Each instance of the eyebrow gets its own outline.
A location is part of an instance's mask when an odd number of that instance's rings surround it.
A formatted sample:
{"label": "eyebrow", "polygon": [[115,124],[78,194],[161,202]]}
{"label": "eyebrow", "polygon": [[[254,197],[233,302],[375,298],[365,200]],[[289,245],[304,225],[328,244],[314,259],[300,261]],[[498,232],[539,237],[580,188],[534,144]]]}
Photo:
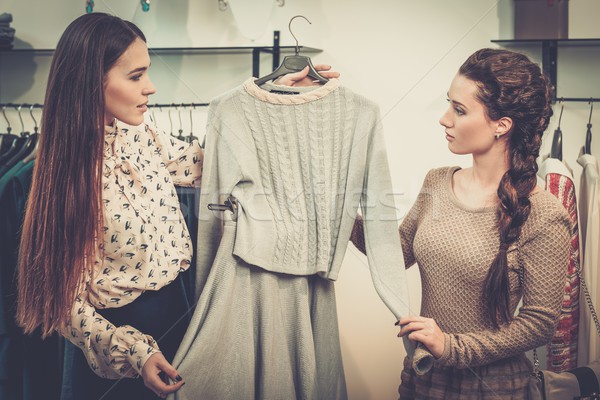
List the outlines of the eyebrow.
{"label": "eyebrow", "polygon": [[447,96],[450,100],[453,103],[461,106],[465,108],[466,109],[468,108],[463,104],[462,103],[455,100],[450,99],[449,92],[447,92]]}
{"label": "eyebrow", "polygon": [[141,67],[130,71],[128,74],[129,75],[135,73],[146,71],[149,68],[145,67]]}

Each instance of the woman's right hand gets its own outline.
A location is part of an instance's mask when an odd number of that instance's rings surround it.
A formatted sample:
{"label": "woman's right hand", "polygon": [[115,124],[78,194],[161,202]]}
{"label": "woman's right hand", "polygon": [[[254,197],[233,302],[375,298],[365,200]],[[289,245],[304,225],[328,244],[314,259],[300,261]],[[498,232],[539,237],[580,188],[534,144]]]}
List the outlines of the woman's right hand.
{"label": "woman's right hand", "polygon": [[[162,353],[155,353],[147,359],[142,369],[142,375],[145,385],[150,389],[158,396],[162,398],[166,398],[168,394],[175,392],[181,388],[185,383],[177,371],[165,358]],[[164,374],[172,379],[176,383],[168,385],[168,383],[164,382],[160,375]]]}

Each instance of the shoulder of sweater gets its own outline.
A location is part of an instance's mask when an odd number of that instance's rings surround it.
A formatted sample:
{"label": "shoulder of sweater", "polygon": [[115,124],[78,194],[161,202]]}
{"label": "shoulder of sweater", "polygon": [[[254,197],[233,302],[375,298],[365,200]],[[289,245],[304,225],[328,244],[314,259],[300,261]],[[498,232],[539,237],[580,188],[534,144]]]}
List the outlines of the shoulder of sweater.
{"label": "shoulder of sweater", "polygon": [[424,180],[423,186],[434,187],[445,183],[449,174],[451,170],[455,169],[457,167],[452,167],[446,166],[448,167],[442,167],[434,168],[428,171]]}
{"label": "shoulder of sweater", "polygon": [[243,85],[239,85],[223,93],[218,95],[209,101],[209,105],[213,110],[229,103],[233,99],[237,97],[244,92]]}
{"label": "shoulder of sweater", "polygon": [[553,194],[543,190],[531,196],[531,211],[527,221],[524,226],[532,234],[546,230],[556,226],[564,226],[570,231],[572,223],[568,212],[564,206]]}
{"label": "shoulder of sweater", "polygon": [[380,111],[380,107],[376,102],[369,98],[345,86],[341,85],[337,89],[341,96],[348,98],[352,98],[359,106],[362,114],[372,112],[379,117]]}

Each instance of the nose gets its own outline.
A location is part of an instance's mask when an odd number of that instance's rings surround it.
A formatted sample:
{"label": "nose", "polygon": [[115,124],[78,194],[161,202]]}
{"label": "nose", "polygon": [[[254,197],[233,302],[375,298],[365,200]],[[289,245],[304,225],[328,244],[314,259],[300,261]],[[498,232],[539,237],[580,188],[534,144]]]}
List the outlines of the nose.
{"label": "nose", "polygon": [[445,126],[443,127],[447,128],[451,127],[452,123],[449,114],[451,112],[451,108],[449,107],[439,120],[440,125]]}
{"label": "nose", "polygon": [[153,94],[156,93],[156,88],[152,81],[148,79],[148,83],[145,89],[144,90],[144,95],[148,95],[148,96]]}

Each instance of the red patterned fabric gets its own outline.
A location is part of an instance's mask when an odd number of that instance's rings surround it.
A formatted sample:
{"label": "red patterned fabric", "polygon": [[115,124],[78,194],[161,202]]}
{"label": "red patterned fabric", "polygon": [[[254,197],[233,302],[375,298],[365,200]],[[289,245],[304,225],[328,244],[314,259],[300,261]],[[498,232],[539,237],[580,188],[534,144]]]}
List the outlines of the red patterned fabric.
{"label": "red patterned fabric", "polygon": [[578,221],[576,196],[574,184],[570,177],[556,173],[548,173],[546,177],[546,190],[555,195],[568,211],[572,223],[570,256],[565,285],[565,289],[561,313],[556,331],[550,343],[547,347],[547,369],[557,372],[562,372],[577,367],[577,352],[579,317],[579,300],[580,282],[576,271],[580,267]]}

